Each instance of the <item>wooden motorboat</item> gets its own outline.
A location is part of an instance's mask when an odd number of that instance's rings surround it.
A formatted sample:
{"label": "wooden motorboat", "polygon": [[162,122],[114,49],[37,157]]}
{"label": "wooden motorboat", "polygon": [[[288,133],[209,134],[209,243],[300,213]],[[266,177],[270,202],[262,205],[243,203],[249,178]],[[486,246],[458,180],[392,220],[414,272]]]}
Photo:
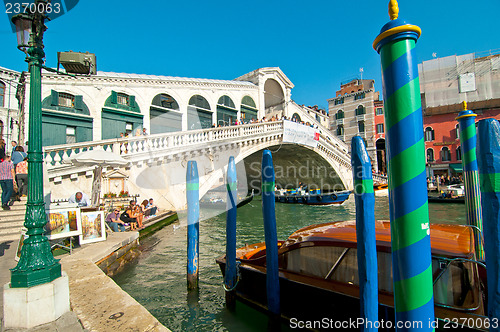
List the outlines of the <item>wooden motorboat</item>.
{"label": "wooden motorboat", "polygon": [[[311,225],[295,232],[285,241],[280,241],[278,245],[281,307],[282,317],[290,319],[314,320],[327,318],[342,321],[359,318],[359,297],[356,232],[356,226],[354,221]],[[471,227],[456,225],[443,225],[431,224],[432,263],[434,287],[435,315],[440,325],[448,323],[455,318],[471,327],[487,326],[487,303],[483,294],[486,294],[486,272],[483,264],[474,260],[473,236]],[[256,243],[237,249],[236,257],[239,261],[239,279],[235,289],[235,294],[238,299],[266,310],[266,250],[265,243]],[[394,320],[394,306],[391,258],[390,223],[386,221],[376,221],[376,241],[377,245],[379,292],[379,320]],[[225,273],[225,255],[217,259],[223,274]]]}
{"label": "wooden motorboat", "polygon": [[277,190],[275,193],[275,201],[281,203],[299,204],[314,205],[323,205],[342,204],[348,198],[352,191],[323,192],[318,189],[314,189],[306,191],[302,190]]}
{"label": "wooden motorboat", "polygon": [[386,183],[374,183],[374,192],[375,196],[388,196],[388,184]]}

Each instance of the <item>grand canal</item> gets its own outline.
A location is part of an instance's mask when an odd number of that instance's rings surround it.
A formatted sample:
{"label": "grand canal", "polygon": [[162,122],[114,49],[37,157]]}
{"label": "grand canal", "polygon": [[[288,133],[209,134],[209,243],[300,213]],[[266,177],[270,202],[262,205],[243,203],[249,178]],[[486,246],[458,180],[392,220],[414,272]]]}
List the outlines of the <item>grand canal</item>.
{"label": "grand canal", "polygon": [[[188,294],[186,287],[186,228],[175,225],[164,228],[142,242],[143,253],[137,262],[115,278],[116,282],[133,297],[150,311],[160,322],[173,331],[260,331],[268,329],[267,316],[238,302],[235,312],[231,312],[226,309],[221,273],[214,260],[225,252],[225,214],[200,221],[200,284],[199,294]],[[285,239],[297,229],[307,225],[332,221],[354,220],[356,215],[353,195],[341,206],[318,207],[299,205],[277,204],[276,209],[278,239]],[[237,232],[237,246],[264,241],[262,214],[260,196],[250,203],[238,209]],[[430,218],[431,223],[448,223],[461,224],[465,223],[465,206],[458,204],[429,204]],[[375,213],[377,220],[389,220],[388,197],[376,197]],[[287,326],[282,326],[282,330],[287,330]]]}

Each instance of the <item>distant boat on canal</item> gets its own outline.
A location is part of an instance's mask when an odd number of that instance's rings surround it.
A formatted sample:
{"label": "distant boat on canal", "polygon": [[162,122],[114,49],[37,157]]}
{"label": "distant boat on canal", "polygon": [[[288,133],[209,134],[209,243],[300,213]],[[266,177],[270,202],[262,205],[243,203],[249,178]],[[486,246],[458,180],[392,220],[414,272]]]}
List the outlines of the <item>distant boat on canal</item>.
{"label": "distant boat on canal", "polygon": [[[335,320],[342,321],[351,319],[356,320],[359,316],[359,289],[357,255],[356,226],[355,221],[344,221],[307,226],[295,232],[285,241],[278,241],[278,251],[281,315],[285,318],[293,317],[300,320],[313,320],[334,315]],[[434,308],[440,327],[456,319],[467,327],[477,328],[487,326],[486,271],[484,265],[474,259],[473,231],[470,227],[458,225],[431,224],[432,273],[434,281]],[[239,277],[235,289],[236,298],[267,311],[266,280],[266,249],[265,242],[245,245],[237,250],[236,255],[239,264]],[[390,223],[386,221],[376,221],[377,254],[378,259],[379,319],[394,319],[394,306],[393,283],[391,269],[391,248]],[[222,256],[216,260],[225,275],[226,257]]]}
{"label": "distant boat on canal", "polygon": [[319,189],[302,190],[296,189],[281,189],[275,191],[275,202],[284,203],[295,204],[318,205],[326,205],[341,204],[345,202],[349,197],[352,192],[348,190],[344,191],[328,192],[324,192]]}

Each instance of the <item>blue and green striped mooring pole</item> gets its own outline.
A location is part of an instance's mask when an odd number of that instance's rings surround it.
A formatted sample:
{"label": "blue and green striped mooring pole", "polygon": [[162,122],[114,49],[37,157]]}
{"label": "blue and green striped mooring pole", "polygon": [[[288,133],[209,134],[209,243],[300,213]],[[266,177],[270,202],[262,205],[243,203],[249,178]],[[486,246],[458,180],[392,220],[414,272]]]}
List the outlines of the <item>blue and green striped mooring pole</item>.
{"label": "blue and green striped mooring pole", "polygon": [[235,302],[234,289],[238,281],[237,278],[236,253],[236,231],[237,223],[236,225],[237,215],[237,174],[233,155],[231,156],[228,164],[226,180],[227,193],[226,212],[226,261],[224,281],[224,287],[226,291],[226,305],[231,308],[234,308]]}
{"label": "blue and green striped mooring pole", "polygon": [[467,109],[467,105],[465,101],[463,103],[463,110],[458,115],[456,119],[459,123],[460,140],[462,153],[462,160],[465,190],[465,194],[466,214],[467,224],[477,227],[480,231],[474,230],[474,242],[476,259],[484,261],[484,250],[481,235],[482,229],[481,194],[480,192],[478,166],[476,152],[476,140],[477,142],[475,119],[477,115],[471,111]]}
{"label": "blue and green striped mooring pole", "polygon": [[361,137],[356,136],[352,138],[351,157],[354,185],[356,217],[357,253],[358,263],[360,310],[360,318],[363,318],[365,322],[371,322],[371,324],[364,324],[361,331],[378,331],[375,324],[378,320],[378,272],[375,229],[375,200],[372,173],[371,161]]}
{"label": "blue and green striped mooring pole", "polygon": [[[491,322],[500,321],[500,211],[500,124],[498,120],[492,119],[485,119],[478,122],[478,164],[480,180],[484,234],[484,246],[488,285],[488,316]],[[489,331],[500,331],[500,327],[493,328],[493,324]]]}
{"label": "blue and green striped mooring pole", "polygon": [[199,179],[196,161],[188,161],[186,177],[187,212],[187,240],[188,244],[187,251],[187,283],[188,289],[198,289],[199,253],[199,222],[200,218],[199,201]]}
{"label": "blue and green striped mooring pole", "polygon": [[[434,307],[430,234],[425,162],[425,147],[423,133],[423,123],[418,73],[415,52],[415,44],[421,32],[419,27],[397,18],[399,10],[396,0],[391,0],[389,4],[389,13],[391,20],[384,26],[372,45],[381,57],[383,93],[384,99],[388,163],[389,191],[389,202],[391,226],[392,266],[393,274],[396,324],[403,326],[410,325],[412,327],[397,329],[409,331],[433,330],[430,323],[434,321]],[[416,328],[419,324],[422,328]]]}
{"label": "blue and green striped mooring pole", "polygon": [[266,251],[266,282],[267,294],[268,310],[272,313],[276,315],[280,314],[280,293],[279,280],[278,257],[278,247],[276,223],[275,210],[275,175],[271,152],[267,149],[263,151],[262,162],[262,203],[264,223]]}

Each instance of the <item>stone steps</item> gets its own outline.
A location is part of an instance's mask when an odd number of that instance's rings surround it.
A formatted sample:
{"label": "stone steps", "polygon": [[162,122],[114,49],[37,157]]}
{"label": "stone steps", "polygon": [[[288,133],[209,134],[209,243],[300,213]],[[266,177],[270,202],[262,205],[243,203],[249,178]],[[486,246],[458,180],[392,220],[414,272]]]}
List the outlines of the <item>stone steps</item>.
{"label": "stone steps", "polygon": [[12,207],[11,205],[11,210],[0,210],[0,243],[8,241],[18,241],[23,227],[25,216],[26,203],[27,199],[26,197],[22,197],[20,202],[16,201]]}

